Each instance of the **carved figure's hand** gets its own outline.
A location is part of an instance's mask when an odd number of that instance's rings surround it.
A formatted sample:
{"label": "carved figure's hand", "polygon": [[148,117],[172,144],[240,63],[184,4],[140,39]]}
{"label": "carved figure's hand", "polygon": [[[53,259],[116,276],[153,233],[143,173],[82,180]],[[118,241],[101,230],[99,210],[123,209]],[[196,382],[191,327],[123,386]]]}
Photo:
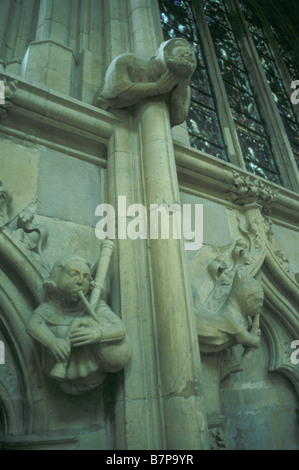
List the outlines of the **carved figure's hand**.
{"label": "carved figure's hand", "polygon": [[156,83],[157,89],[160,95],[161,94],[165,94],[171,91],[177,84],[179,80],[178,79],[173,73],[168,70],[159,78],[159,79]]}
{"label": "carved figure's hand", "polygon": [[95,321],[91,318],[85,317],[87,318],[77,318],[73,320],[71,328],[71,332],[72,332],[76,329],[80,328],[81,327],[89,327],[98,326]]}
{"label": "carved figure's hand", "polygon": [[75,347],[82,346],[94,343],[100,341],[102,334],[101,335],[101,330],[99,327],[97,328],[87,326],[83,326],[81,327],[76,328],[71,332],[70,336],[71,344]]}
{"label": "carved figure's hand", "polygon": [[188,78],[183,78],[185,79],[180,79],[177,84],[177,85],[173,91],[172,96],[181,94],[184,90],[186,90],[190,82],[190,79]]}
{"label": "carved figure's hand", "polygon": [[260,334],[251,334],[252,347],[257,349],[259,347],[260,341]]}
{"label": "carved figure's hand", "polygon": [[54,355],[56,360],[59,362],[64,362],[68,360],[70,352],[70,344],[65,340],[61,338],[57,338],[54,342],[51,347],[51,351],[52,351]]}

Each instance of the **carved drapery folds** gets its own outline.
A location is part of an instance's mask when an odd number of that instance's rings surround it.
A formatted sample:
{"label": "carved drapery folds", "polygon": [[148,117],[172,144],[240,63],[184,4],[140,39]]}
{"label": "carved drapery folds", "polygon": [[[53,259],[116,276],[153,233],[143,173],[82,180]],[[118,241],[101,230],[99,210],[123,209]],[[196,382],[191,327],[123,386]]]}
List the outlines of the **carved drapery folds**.
{"label": "carved drapery folds", "polygon": [[189,109],[191,93],[189,83],[196,66],[196,59],[193,49],[186,40],[174,38],[161,44],[155,56],[151,58],[145,58],[132,53],[123,54],[115,58],[110,65],[106,73],[104,82],[94,97],[93,104],[104,109],[122,109],[129,108],[147,98],[158,97],[166,102],[169,110],[171,126],[181,124],[186,118]]}

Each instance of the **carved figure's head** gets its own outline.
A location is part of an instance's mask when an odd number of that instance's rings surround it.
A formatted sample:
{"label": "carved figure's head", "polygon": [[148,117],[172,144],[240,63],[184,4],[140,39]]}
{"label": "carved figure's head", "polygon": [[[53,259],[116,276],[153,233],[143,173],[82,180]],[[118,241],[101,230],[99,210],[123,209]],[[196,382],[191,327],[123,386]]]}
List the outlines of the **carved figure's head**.
{"label": "carved figure's head", "polygon": [[164,48],[164,59],[167,66],[177,77],[182,78],[187,78],[191,76],[194,72],[196,67],[196,57],[193,49],[191,45],[185,39],[177,38],[167,41],[167,42]]}
{"label": "carved figure's head", "polygon": [[227,263],[223,257],[219,254],[217,254],[217,255],[213,261],[208,265],[207,269],[210,275],[214,281],[215,282],[219,281],[220,279],[225,283],[231,283],[231,280],[229,279],[228,272],[228,267]]}
{"label": "carved figure's head", "polygon": [[239,307],[242,314],[245,315],[254,316],[261,313],[262,305],[263,307],[264,293],[262,287],[259,282],[254,279],[253,277],[246,273],[241,273],[237,271],[234,277],[231,292],[231,299],[234,299],[237,303]]}
{"label": "carved figure's head", "polygon": [[91,276],[90,269],[90,264],[83,258],[79,256],[71,255],[59,259],[55,264],[51,272],[50,280],[44,284],[45,288],[48,293],[55,293],[59,300],[72,304],[78,302],[79,298],[79,291],[81,290],[85,295],[89,292]]}

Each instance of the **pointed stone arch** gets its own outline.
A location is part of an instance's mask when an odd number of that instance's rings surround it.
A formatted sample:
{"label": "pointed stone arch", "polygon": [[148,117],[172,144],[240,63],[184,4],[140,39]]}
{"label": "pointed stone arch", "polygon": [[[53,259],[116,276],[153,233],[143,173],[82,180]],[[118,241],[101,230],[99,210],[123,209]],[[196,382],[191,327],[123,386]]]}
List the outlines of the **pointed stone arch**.
{"label": "pointed stone arch", "polygon": [[47,271],[37,262],[26,247],[14,237],[13,231],[6,228],[0,234],[0,331],[4,340],[6,361],[1,367],[0,382],[0,404],[2,411],[2,422],[6,436],[12,435],[16,436],[29,435],[39,433],[46,434],[48,428],[47,393],[36,347],[26,331],[26,326],[32,314],[35,305],[41,301],[43,294],[43,278],[47,276]]}
{"label": "pointed stone arch", "polygon": [[257,278],[261,283],[265,293],[264,312],[261,318],[261,323],[263,331],[266,337],[269,349],[269,372],[278,372],[284,375],[290,380],[293,385],[298,398],[299,398],[299,375],[298,366],[292,364],[291,359],[292,350],[291,345],[292,341],[299,338],[298,318],[299,302],[299,286],[294,276],[285,270],[278,260],[273,251],[271,246],[267,245],[265,259]]}

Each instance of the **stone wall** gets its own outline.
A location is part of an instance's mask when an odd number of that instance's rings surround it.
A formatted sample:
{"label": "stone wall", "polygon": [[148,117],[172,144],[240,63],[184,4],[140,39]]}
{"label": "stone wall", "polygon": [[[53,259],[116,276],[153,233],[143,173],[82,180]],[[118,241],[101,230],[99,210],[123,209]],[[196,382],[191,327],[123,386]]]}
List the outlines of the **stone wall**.
{"label": "stone wall", "polygon": [[[6,101],[0,109],[0,339],[5,345],[5,364],[0,366],[0,448],[7,449],[158,449],[162,450],[203,449],[297,449],[298,365],[291,362],[291,343],[299,338],[298,321],[299,290],[298,223],[299,198],[297,193],[263,180],[238,167],[190,147],[185,124],[170,128],[167,104],[158,98],[146,100],[127,113],[101,109],[92,105],[94,96],[112,59],[124,52],[134,52],[151,58],[163,40],[157,1],[148,0],[41,0],[24,2],[3,1],[0,25],[0,79],[5,81]],[[104,299],[124,325],[132,346],[132,357],[123,370],[108,375],[99,387],[82,395],[71,396],[62,391],[55,381],[44,374],[41,345],[26,332],[33,313],[45,300],[44,285],[57,258],[75,252],[91,264],[94,277],[102,243],[95,235],[95,208],[102,203],[117,205],[117,196],[127,196],[127,204],[175,203],[203,205],[203,247],[198,251],[185,251],[182,240],[117,239],[103,290]],[[243,353],[248,344],[240,341],[216,351],[205,352],[201,344],[201,319],[195,308],[212,297],[216,311],[226,312],[223,306],[229,296],[233,276],[241,270],[260,285],[264,293],[263,309],[260,315],[261,343],[250,359],[244,358]],[[223,288],[216,299],[212,294],[219,285]],[[210,266],[219,263],[213,274]]]}

